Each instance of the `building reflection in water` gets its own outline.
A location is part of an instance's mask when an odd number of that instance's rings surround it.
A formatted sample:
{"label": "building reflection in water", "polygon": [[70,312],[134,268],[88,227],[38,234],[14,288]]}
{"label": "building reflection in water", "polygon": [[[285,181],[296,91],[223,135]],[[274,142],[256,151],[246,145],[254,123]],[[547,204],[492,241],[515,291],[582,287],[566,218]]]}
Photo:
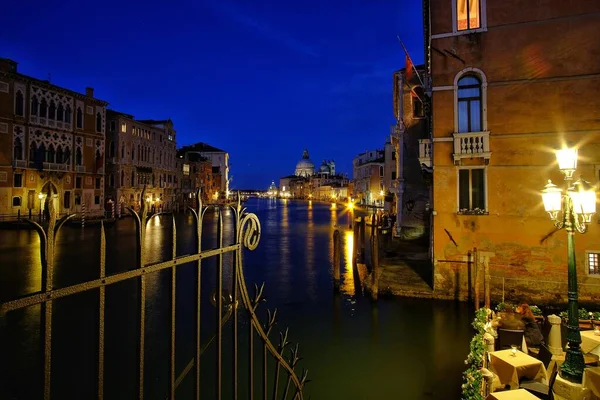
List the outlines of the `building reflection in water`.
{"label": "building reflection in water", "polygon": [[341,283],[340,288],[341,292],[348,295],[353,296],[355,295],[355,290],[354,273],[352,263],[353,245],[354,235],[352,230],[343,230],[343,236],[344,260],[343,267],[341,273]]}
{"label": "building reflection in water", "polygon": [[279,250],[281,253],[281,264],[276,268],[279,273],[279,277],[282,293],[290,294],[291,292],[290,270],[291,266],[290,245],[291,247],[290,234],[289,207],[287,199],[281,201],[282,205],[279,238]]}
{"label": "building reflection in water", "polygon": [[307,293],[311,300],[316,301],[317,297],[316,282],[317,278],[315,268],[315,226],[313,214],[312,204],[309,202],[307,216],[307,225],[305,253],[306,257],[305,261],[306,263]]}

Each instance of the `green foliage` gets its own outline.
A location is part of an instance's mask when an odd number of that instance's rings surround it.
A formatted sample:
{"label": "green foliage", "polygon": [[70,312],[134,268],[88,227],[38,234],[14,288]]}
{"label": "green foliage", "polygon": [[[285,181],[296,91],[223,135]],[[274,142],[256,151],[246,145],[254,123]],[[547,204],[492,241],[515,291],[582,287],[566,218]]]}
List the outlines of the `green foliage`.
{"label": "green foliage", "polygon": [[483,382],[483,376],[480,370],[483,366],[485,347],[484,337],[485,329],[485,325],[488,320],[488,316],[491,310],[485,308],[481,308],[476,312],[474,320],[472,324],[476,332],[470,344],[470,351],[465,362],[467,369],[463,374],[462,395],[462,400],[483,400],[482,388]]}
{"label": "green foliage", "polygon": [[597,312],[592,312],[592,319],[596,321],[600,321],[600,312],[595,311]]}
{"label": "green foliage", "polygon": [[535,305],[531,305],[530,308],[534,316],[542,316],[542,312],[540,308],[539,307]]}
{"label": "green foliage", "polygon": [[568,312],[566,311],[562,311],[559,313],[559,317],[564,318],[562,319],[567,319],[568,317]]}
{"label": "green foliage", "polygon": [[500,312],[514,312],[516,308],[517,307],[513,304],[508,302],[502,302],[495,306],[495,311]]}
{"label": "green foliage", "polygon": [[578,318],[581,320],[587,320],[591,319],[590,313],[584,308],[582,307],[581,306],[578,310]]}

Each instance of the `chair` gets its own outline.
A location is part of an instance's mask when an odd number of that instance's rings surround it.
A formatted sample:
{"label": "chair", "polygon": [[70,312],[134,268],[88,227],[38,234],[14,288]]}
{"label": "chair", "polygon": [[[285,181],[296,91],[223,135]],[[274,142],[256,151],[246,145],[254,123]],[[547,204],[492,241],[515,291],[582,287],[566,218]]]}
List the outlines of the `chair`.
{"label": "chair", "polygon": [[513,344],[521,348],[523,341],[524,330],[515,330],[499,328],[498,333],[497,350],[509,349]]}
{"label": "chair", "polygon": [[518,387],[526,390],[537,397],[544,399],[552,400],[553,395],[551,390],[558,372],[557,363],[551,363],[552,359],[552,355],[546,345],[542,344],[540,347],[539,356],[540,361],[542,362],[548,371],[549,366],[551,365],[548,382],[547,384],[542,382],[530,380],[522,380]]}

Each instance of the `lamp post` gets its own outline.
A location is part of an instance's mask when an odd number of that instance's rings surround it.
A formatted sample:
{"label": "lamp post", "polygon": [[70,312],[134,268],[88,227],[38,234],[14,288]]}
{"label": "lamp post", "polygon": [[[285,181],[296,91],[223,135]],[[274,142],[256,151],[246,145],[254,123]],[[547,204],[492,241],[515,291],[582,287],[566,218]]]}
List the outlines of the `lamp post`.
{"label": "lamp post", "polygon": [[577,165],[577,149],[564,148],[556,152],[559,167],[564,176],[566,188],[565,193],[549,180],[542,193],[542,197],[545,209],[558,229],[565,229],[567,233],[568,275],[568,310],[567,335],[568,347],[565,361],[560,368],[560,374],[562,378],[579,383],[581,382],[584,368],[584,358],[580,347],[581,339],[578,322],[578,294],[574,238],[575,232],[585,233],[593,215],[596,210],[596,194],[593,187],[582,179],[572,182]]}

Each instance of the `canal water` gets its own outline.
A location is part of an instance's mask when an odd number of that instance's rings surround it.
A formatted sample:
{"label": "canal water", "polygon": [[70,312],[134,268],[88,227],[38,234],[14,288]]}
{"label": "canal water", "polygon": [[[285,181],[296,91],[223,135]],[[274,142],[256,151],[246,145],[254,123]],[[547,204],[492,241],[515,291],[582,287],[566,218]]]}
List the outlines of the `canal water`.
{"label": "canal water", "polygon": [[[459,399],[462,373],[472,331],[472,311],[463,303],[401,298],[385,298],[373,303],[363,295],[351,266],[352,234],[348,227],[347,211],[327,204],[285,200],[250,199],[245,206],[261,220],[262,233],[258,249],[244,252],[244,274],[249,289],[264,282],[266,302],[259,309],[262,320],[266,320],[266,309],[277,309],[277,330],[289,329],[289,341],[300,345],[301,367],[308,369],[310,382],[306,385],[305,398],[322,399]],[[59,399],[92,399],[96,390],[98,291],[90,291],[55,301],[53,309],[52,397]],[[137,346],[139,317],[136,281],[128,281],[106,287],[105,363],[105,399],[133,399],[136,391]],[[40,333],[40,306],[34,306],[0,316],[0,399],[39,399],[42,387]],[[167,399],[170,320],[170,273],[165,271],[148,278],[146,306],[146,376],[144,387],[146,398]],[[2,301],[40,290],[41,280],[39,241],[34,230],[0,230],[0,297]],[[58,234],[54,287],[63,287],[99,277],[99,226],[75,227],[65,226]],[[194,337],[194,299],[195,277],[193,265],[177,267],[177,371],[182,371],[193,353]],[[132,218],[124,218],[106,229],[107,250],[106,263],[107,275],[135,267],[135,232]],[[170,258],[173,216],[161,216],[150,221],[145,242],[151,262]],[[194,252],[193,220],[189,214],[175,215],[177,230],[177,255]],[[332,269],[333,247],[331,237],[337,224],[342,230],[343,248],[341,294],[333,294]],[[214,351],[206,350],[201,368],[205,381],[205,398],[214,398]],[[204,225],[203,248],[216,247],[216,213],[207,212]],[[214,263],[204,262],[203,289],[208,294],[215,284]],[[191,398],[194,382],[191,373],[178,389],[178,398]],[[231,257],[225,257],[225,280],[231,277]],[[233,231],[224,223],[225,244],[232,242]],[[212,307],[209,301],[203,301],[203,316],[210,315]],[[224,382],[228,384],[230,377],[225,373]],[[275,344],[279,335],[272,335]]]}

